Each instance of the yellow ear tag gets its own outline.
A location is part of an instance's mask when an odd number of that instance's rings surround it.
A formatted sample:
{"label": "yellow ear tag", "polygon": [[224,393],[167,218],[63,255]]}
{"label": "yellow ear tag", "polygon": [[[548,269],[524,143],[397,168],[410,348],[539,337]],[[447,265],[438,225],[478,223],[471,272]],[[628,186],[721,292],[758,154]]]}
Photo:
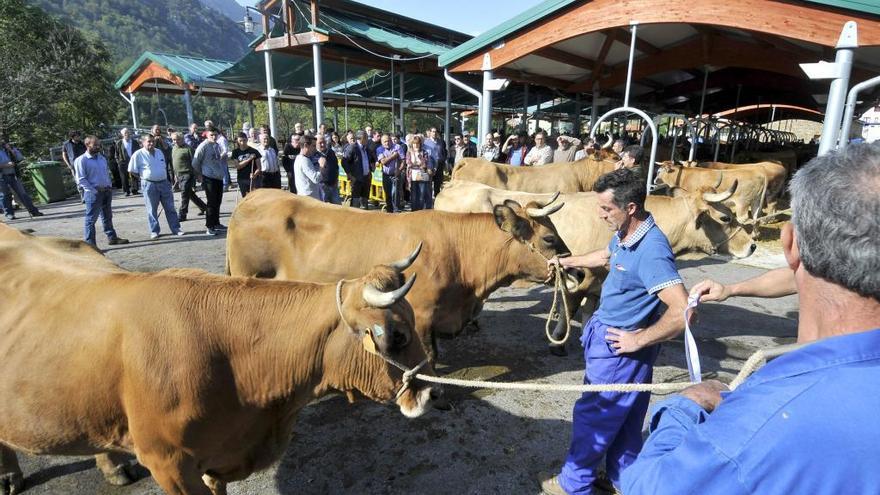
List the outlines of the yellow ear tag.
{"label": "yellow ear tag", "polygon": [[372,335],[372,331],[368,329],[364,333],[362,340],[362,344],[365,350],[369,353],[373,354],[378,355],[377,349],[374,341]]}

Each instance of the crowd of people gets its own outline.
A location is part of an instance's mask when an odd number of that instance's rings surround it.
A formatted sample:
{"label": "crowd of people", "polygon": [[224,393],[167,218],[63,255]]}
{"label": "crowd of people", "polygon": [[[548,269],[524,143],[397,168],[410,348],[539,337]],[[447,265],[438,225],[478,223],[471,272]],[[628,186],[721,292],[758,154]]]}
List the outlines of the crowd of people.
{"label": "crowd of people", "polygon": [[[465,158],[476,157],[513,166],[540,166],[552,163],[576,161],[601,148],[599,143],[585,137],[581,139],[564,134],[552,137],[540,129],[532,135],[522,132],[503,137],[499,132],[488,133],[478,149],[475,137],[466,132],[458,133],[445,140],[436,127],[406,134],[385,132],[368,125],[362,129],[339,132],[322,123],[317,129],[309,129],[297,122],[290,136],[279,141],[271,133],[268,125],[253,127],[246,123],[241,131],[229,134],[208,119],[202,127],[193,122],[185,131],[153,125],[147,133],[137,137],[130,129],[123,128],[113,144],[102,149],[97,138],[72,131],[62,146],[62,160],[76,179],[78,191],[86,208],[84,239],[94,245],[94,223],[102,217],[110,242],[124,242],[114,234],[105,188],[120,188],[125,196],[144,195],[151,240],[160,237],[159,213],[163,210],[172,235],[184,235],[179,223],[188,220],[190,202],[205,216],[205,234],[216,235],[227,228],[219,222],[222,194],[236,187],[241,197],[258,188],[288,189],[291,193],[309,196],[328,203],[342,204],[340,176],[346,179],[350,206],[365,209],[379,207],[370,197],[374,171],[380,171],[385,201],[381,207],[388,213],[433,208],[434,199],[456,163]],[[625,139],[616,139],[610,150],[620,158],[620,166],[641,172],[642,149],[638,146],[626,146]],[[0,201],[5,205],[13,190],[33,215],[40,214],[23,191],[12,178],[8,178],[1,162]],[[101,166],[109,170],[108,183],[95,183],[96,177],[85,170]],[[15,156],[13,151],[0,151],[0,158]],[[173,195],[176,191],[181,194],[176,209]],[[199,182],[205,199],[197,194]]]}

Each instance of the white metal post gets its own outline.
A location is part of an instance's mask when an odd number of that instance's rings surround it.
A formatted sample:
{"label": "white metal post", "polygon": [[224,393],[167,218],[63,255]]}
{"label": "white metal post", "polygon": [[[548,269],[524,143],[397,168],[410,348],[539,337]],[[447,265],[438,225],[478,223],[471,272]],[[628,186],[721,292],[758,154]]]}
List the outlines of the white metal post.
{"label": "white metal post", "polygon": [[187,125],[194,122],[193,110],[191,94],[189,88],[184,88],[184,100],[187,116]]}
{"label": "white metal post", "polygon": [[831,82],[818,152],[818,156],[822,156],[832,150],[837,143],[840,130],[842,117],[852,66],[854,48],[858,47],[857,36],[857,25],[854,21],[850,21],[845,24],[836,47],[836,55],[834,64],[836,65],[836,78]]}
{"label": "white metal post", "polygon": [[315,130],[319,129],[320,125],[324,123],[323,85],[321,50],[320,44],[315,43],[312,45],[313,50],[314,85],[315,89]]}
{"label": "white metal post", "polygon": [[251,126],[251,127],[255,127],[254,116],[254,104],[252,100],[248,100],[248,108],[249,122]]}
{"label": "white metal post", "polygon": [[445,81],[445,98],[444,113],[443,136],[443,145],[444,148],[449,141],[450,137],[449,137],[451,126],[451,87],[449,81]]}
{"label": "white metal post", "polygon": [[864,90],[870,88],[880,85],[880,76],[878,76],[854,85],[849,92],[846,104],[838,146],[838,150],[846,147],[849,141],[849,136],[854,115],[857,98],[859,93]]}
{"label": "white metal post", "polygon": [[636,108],[628,107],[620,107],[610,110],[603,115],[591,126],[590,138],[594,139],[600,124],[611,115],[627,113],[634,113],[646,121],[650,130],[652,135],[652,139],[650,157],[648,165],[647,182],[647,188],[648,192],[653,190],[652,184],[653,174],[657,151],[658,141],[658,136],[657,129],[652,119],[644,112]]}
{"label": "white metal post", "polygon": [[267,101],[269,120],[269,125],[271,136],[277,136],[276,129],[275,110],[274,106],[275,100],[275,92],[274,85],[273,70],[270,51],[266,50],[264,53],[264,60],[266,77],[267,91]]}
{"label": "white metal post", "polygon": [[347,58],[343,58],[343,67],[344,89],[344,111],[345,127],[347,131],[349,129],[348,110],[348,100],[347,85],[348,81],[347,74]]}
{"label": "white metal post", "polygon": [[402,70],[399,75],[399,119],[400,133],[405,135],[407,131],[406,132],[404,108],[405,88],[404,73]]}
{"label": "white metal post", "polygon": [[528,123],[527,118],[528,114],[529,92],[529,83],[524,84],[523,101],[523,107],[522,118],[521,122],[522,132],[528,132]]}
{"label": "white metal post", "polygon": [[629,101],[632,78],[632,73],[634,61],[634,54],[637,37],[637,31],[638,21],[631,21],[630,23],[632,32],[628,64],[623,107],[629,107]]}
{"label": "white metal post", "polygon": [[592,127],[595,123],[597,119],[598,115],[598,100],[600,96],[600,89],[598,81],[594,81],[592,87],[592,98],[591,109],[590,126]]}

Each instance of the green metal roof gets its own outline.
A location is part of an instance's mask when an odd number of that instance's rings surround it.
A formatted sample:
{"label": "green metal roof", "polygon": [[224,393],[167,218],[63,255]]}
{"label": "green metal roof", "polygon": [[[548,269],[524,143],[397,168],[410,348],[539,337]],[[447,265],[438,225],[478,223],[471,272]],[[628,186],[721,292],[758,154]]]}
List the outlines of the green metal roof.
{"label": "green metal roof", "polygon": [[131,77],[145,65],[150,62],[154,62],[166,68],[173,74],[179,77],[186,83],[191,83],[220,82],[212,77],[212,76],[233,66],[234,62],[186,56],[152,52],[146,51],[138,59],[115,83],[115,88],[120,89],[127,85]]}
{"label": "green metal roof", "polygon": [[[492,46],[512,34],[572,4],[584,0],[547,0],[535,6],[460,45],[440,56],[438,62],[441,67],[449,66],[471,55],[488,46]],[[801,3],[808,3],[819,4],[869,14],[880,15],[880,0],[800,0]]]}
{"label": "green metal roof", "polygon": [[363,38],[391,49],[415,55],[434,55],[439,56],[447,52],[452,46],[429,41],[410,33],[396,32],[375,24],[369,24],[358,20],[334,13],[323,12],[318,21],[324,27],[348,37]]}

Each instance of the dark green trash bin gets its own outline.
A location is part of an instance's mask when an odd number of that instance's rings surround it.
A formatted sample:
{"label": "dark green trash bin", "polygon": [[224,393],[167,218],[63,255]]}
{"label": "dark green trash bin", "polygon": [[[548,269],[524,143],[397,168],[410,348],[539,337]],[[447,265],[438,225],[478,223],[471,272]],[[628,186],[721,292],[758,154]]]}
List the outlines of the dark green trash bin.
{"label": "dark green trash bin", "polygon": [[38,198],[41,203],[48,203],[62,201],[66,199],[68,195],[65,189],[64,175],[69,173],[67,167],[61,163],[56,161],[43,161],[33,163],[26,168],[30,173],[34,187]]}

